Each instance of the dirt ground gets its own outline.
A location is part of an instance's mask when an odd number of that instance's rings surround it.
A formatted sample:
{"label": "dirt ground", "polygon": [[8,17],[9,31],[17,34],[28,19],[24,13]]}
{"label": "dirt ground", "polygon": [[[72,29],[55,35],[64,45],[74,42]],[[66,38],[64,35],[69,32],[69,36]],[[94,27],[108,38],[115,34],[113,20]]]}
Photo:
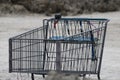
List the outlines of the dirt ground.
{"label": "dirt ground", "polygon": [[[0,19],[0,80],[30,80],[30,75],[26,74],[25,75],[13,73],[8,73],[9,68],[8,63],[9,60],[8,59],[9,54],[8,51],[8,40],[9,38],[32,29],[42,26],[42,20],[51,17],[46,17],[42,15],[30,15],[22,16],[24,15],[15,16],[11,15],[13,16],[1,16]],[[101,76],[102,80],[120,80],[120,75],[119,77],[120,71],[120,12],[109,12],[107,13],[99,13],[87,14],[75,16],[66,16],[69,17],[81,17],[98,18],[106,18],[110,19],[110,21],[108,25],[106,39],[104,51],[102,67],[101,72]],[[88,79],[85,80],[97,80],[97,77],[91,76],[89,77],[88,75]],[[40,76],[39,78],[37,75],[36,80],[41,80],[44,79]]]}

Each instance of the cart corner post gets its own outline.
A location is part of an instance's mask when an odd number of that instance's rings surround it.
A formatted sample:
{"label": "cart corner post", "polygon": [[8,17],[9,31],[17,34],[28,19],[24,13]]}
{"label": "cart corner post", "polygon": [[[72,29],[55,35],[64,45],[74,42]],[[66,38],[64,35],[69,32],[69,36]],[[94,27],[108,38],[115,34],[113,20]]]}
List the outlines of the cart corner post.
{"label": "cart corner post", "polygon": [[11,74],[12,70],[12,39],[10,37],[9,42],[9,71]]}
{"label": "cart corner post", "polygon": [[98,72],[97,74],[98,80],[102,79],[100,77],[100,75],[101,67],[103,55],[104,47],[106,34],[107,28],[107,23],[106,21],[105,26],[104,33],[102,41],[102,47],[100,57],[100,61],[98,67]]}

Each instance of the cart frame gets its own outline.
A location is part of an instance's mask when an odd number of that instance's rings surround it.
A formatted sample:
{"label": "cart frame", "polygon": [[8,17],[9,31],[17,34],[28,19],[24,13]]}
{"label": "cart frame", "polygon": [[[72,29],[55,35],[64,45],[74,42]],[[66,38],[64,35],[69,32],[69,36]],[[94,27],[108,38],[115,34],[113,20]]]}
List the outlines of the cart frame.
{"label": "cart frame", "polygon": [[[30,73],[31,73],[31,76],[32,80],[34,80],[34,74],[40,74],[44,76],[45,74],[46,76],[49,71],[53,70],[67,74],[78,74],[84,76],[87,74],[97,74],[98,79],[100,80],[100,73],[103,55],[104,46],[106,33],[107,25],[107,24],[109,20],[108,19],[94,18],[93,19],[89,18],[63,18],[57,19],[53,18],[51,19],[47,19],[43,20],[43,27],[38,28],[24,33],[17,36],[13,37],[9,39],[9,72]],[[61,21],[66,22],[64,21],[68,21],[70,25],[71,24],[73,23],[69,21],[73,21],[78,22],[74,24],[77,24],[79,21],[81,26],[81,21],[85,22],[84,23],[84,25],[88,24],[94,27],[94,25],[88,22],[96,21],[98,21],[98,23],[95,23],[96,24],[98,24],[100,22],[102,23],[101,27],[96,27],[93,29],[87,29],[89,30],[84,29],[84,32],[73,33],[72,32],[73,28],[71,28],[71,30],[67,32],[67,34],[68,36],[71,32],[72,34],[71,35],[61,39],[50,39],[51,35],[53,36],[52,32],[49,30],[52,30],[52,28],[50,27],[54,26],[53,30],[56,26],[57,22],[59,24],[58,21],[59,21],[61,25],[62,25],[66,23],[61,23]],[[100,46],[97,53],[98,54],[96,58],[92,57],[90,57],[90,55],[94,56],[95,54],[92,53],[93,49],[92,47],[93,47],[96,45],[94,40],[96,39],[92,37],[93,35],[93,34],[98,35],[100,34],[100,36],[98,38],[100,37]],[[88,37],[91,37],[90,40],[91,41],[85,40],[80,41],[77,39],[83,35],[84,36],[87,34]],[[67,63],[73,66],[72,69],[70,66],[69,70],[62,67]],[[75,55],[79,53],[82,55],[84,55],[79,58],[78,58],[75,56],[71,57],[72,55],[72,53],[76,53]],[[82,65],[82,68],[74,69],[75,65],[74,67],[73,63],[78,63],[80,64],[78,66],[75,64],[77,67],[81,67]],[[50,46],[56,50],[49,49]],[[70,62],[65,62],[64,60],[68,60]],[[79,59],[77,62],[71,60],[76,60]],[[78,50],[73,50],[71,49],[75,48]],[[98,29],[100,32],[101,33],[97,33]],[[69,46],[74,46],[71,48],[67,46]],[[85,50],[90,50],[87,52],[85,52]],[[68,52],[70,56],[67,56]],[[50,65],[54,65],[55,66],[50,66]],[[63,33],[59,33],[60,35]],[[85,55],[83,54],[81,53],[85,53]],[[60,25],[57,25],[59,27]],[[66,49],[66,50],[64,49],[65,47]],[[90,53],[90,54],[87,53],[91,52]],[[92,35],[91,32],[93,33]],[[33,66],[36,65],[38,66]],[[34,52],[34,56],[33,54]],[[39,54],[39,58],[38,56]],[[46,57],[47,55],[47,59]],[[49,61],[48,59],[49,57]],[[85,61],[85,65],[84,63]],[[93,63],[93,67],[92,65]]]}

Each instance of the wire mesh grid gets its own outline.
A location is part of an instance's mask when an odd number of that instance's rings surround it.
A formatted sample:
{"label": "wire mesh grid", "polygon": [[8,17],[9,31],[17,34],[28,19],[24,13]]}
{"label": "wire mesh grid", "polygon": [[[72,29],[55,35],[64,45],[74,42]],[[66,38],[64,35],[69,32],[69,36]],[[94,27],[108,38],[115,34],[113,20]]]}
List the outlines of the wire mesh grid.
{"label": "wire mesh grid", "polygon": [[43,27],[38,28],[33,30],[14,37],[9,39],[9,71],[12,72],[21,72],[28,73],[43,74],[47,74],[49,71],[54,70],[59,70],[62,72],[69,74],[69,73],[86,74],[99,74],[100,72],[102,57],[104,44],[105,36],[107,25],[108,20],[106,19],[96,19],[76,18],[62,18],[60,19],[53,19],[43,20]]}

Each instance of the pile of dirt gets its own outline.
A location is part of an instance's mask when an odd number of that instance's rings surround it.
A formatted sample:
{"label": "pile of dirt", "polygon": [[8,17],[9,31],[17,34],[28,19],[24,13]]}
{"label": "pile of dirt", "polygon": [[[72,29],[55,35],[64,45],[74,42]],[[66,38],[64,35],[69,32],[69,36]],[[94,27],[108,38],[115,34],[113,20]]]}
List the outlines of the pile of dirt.
{"label": "pile of dirt", "polygon": [[[27,10],[34,13],[40,13],[48,15],[56,13],[62,13],[60,14],[65,15],[71,14],[73,15],[86,13],[99,12],[117,11],[120,10],[120,0],[1,0],[0,3],[6,3],[8,4],[4,7],[9,6],[11,6],[10,11],[8,11],[9,13],[14,12],[13,9],[17,9],[16,4],[19,5],[18,10],[15,10],[15,13],[24,12],[28,11]],[[7,3],[11,3],[13,5],[11,5]],[[22,11],[21,9],[22,7]]]}
{"label": "pile of dirt", "polygon": [[24,7],[24,6],[16,4],[2,3],[0,3],[0,15],[13,14],[26,14],[30,12]]}

